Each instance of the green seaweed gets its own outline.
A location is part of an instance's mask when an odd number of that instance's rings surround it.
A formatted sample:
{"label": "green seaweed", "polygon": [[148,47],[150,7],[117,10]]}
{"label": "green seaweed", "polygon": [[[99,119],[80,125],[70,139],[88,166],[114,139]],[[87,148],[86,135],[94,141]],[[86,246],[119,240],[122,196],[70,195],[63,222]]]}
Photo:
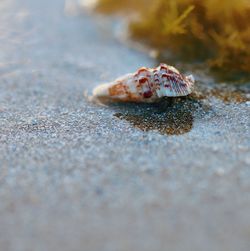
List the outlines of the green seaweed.
{"label": "green seaweed", "polygon": [[[202,0],[156,0],[152,1],[144,0],[139,0],[135,1],[131,0],[124,1],[110,0],[99,0],[97,10],[108,13],[113,12],[133,13],[135,15],[129,15],[129,25],[131,36],[136,39],[158,50],[161,55],[168,55],[166,59],[172,59],[187,62],[197,63],[198,62],[205,63],[208,68],[217,71],[221,71],[224,75],[247,76],[250,72],[250,0]],[[169,51],[170,54],[164,54],[164,51]]]}

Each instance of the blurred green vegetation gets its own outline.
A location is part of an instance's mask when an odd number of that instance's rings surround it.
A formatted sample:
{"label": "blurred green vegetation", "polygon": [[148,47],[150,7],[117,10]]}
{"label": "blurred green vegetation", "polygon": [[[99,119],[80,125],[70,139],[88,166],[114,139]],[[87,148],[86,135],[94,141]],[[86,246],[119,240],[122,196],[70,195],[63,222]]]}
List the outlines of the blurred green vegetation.
{"label": "blurred green vegetation", "polygon": [[169,51],[174,59],[189,62],[200,62],[204,63],[211,69],[220,70],[225,74],[237,74],[241,73],[246,74],[250,73],[250,0],[155,0],[151,1],[147,0],[99,0],[97,10],[107,13],[120,12],[128,16],[130,22],[129,26],[130,28],[131,36],[156,49],[160,52]]}

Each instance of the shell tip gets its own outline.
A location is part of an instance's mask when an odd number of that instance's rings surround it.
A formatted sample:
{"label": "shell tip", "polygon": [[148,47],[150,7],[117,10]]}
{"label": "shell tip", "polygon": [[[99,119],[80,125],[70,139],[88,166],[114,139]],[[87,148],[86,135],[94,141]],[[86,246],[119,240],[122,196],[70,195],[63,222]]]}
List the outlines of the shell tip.
{"label": "shell tip", "polygon": [[108,90],[109,84],[103,84],[101,85],[96,87],[93,91],[93,96],[96,97],[105,97],[109,96],[109,94]]}

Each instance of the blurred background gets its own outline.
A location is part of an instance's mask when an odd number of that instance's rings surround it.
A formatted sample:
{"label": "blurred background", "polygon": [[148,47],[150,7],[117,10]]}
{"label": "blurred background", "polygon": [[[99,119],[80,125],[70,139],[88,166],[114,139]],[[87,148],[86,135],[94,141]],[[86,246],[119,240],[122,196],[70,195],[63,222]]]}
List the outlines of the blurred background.
{"label": "blurred background", "polygon": [[219,1],[207,0],[203,1],[195,0],[162,0],[150,1],[146,0],[132,1],[99,0],[95,2],[95,10],[108,14],[119,13],[127,19],[129,28],[129,35],[142,43],[147,45],[156,50],[157,59],[174,62],[178,61],[196,64],[202,64],[203,68],[216,71],[221,73],[222,78],[224,74],[224,79],[235,79],[249,76],[250,68],[250,55],[249,51],[250,37],[250,2],[247,0],[235,0],[231,1],[225,0]]}

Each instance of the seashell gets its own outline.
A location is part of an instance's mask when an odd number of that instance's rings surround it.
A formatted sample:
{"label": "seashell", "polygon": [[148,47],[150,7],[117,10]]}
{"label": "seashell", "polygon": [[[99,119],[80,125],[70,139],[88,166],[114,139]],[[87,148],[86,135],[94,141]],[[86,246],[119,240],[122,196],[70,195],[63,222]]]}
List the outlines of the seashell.
{"label": "seashell", "polygon": [[158,101],[161,97],[177,97],[189,95],[192,91],[193,87],[195,81],[193,75],[186,76],[182,75],[177,69],[171,66],[165,64],[161,64],[156,68],[149,68],[143,67],[139,69],[134,73],[131,73],[121,77],[110,83],[100,85],[94,89],[93,94],[94,98],[126,102],[145,102],[150,103]]}

